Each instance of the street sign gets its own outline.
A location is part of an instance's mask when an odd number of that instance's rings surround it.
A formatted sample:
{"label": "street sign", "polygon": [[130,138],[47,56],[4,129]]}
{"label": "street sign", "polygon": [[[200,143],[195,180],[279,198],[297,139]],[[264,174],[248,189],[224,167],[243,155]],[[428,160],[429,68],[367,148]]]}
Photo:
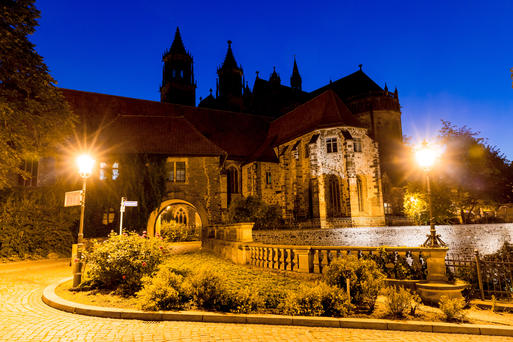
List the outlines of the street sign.
{"label": "street sign", "polygon": [[138,203],[137,201],[127,201],[125,196],[121,198],[120,211],[120,225],[119,232],[120,236],[122,234],[123,220],[123,213],[125,212],[125,208],[128,207],[137,207]]}
{"label": "street sign", "polygon": [[125,207],[136,207],[138,206],[138,202],[136,201],[125,201],[124,204]]}
{"label": "street sign", "polygon": [[82,194],[82,190],[79,190],[75,191],[65,192],[65,196],[64,207],[79,206],[81,205]]}

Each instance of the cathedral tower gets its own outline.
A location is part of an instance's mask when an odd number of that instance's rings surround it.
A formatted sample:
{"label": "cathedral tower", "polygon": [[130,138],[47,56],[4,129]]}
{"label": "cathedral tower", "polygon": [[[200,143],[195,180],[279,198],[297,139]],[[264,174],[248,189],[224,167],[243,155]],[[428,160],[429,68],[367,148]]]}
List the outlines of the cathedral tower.
{"label": "cathedral tower", "polygon": [[161,95],[161,102],[166,102],[194,106],[195,104],[195,93],[196,85],[194,80],[193,65],[193,59],[189,52],[186,51],[180,34],[179,28],[177,27],[174,39],[170,49],[165,52],[162,58],[164,64],[162,85],[160,89]]}
{"label": "cathedral tower", "polygon": [[221,67],[218,68],[217,72],[219,80],[218,87],[218,97],[222,107],[230,110],[241,111],[243,106],[242,94],[244,85],[243,80],[243,71],[241,66],[237,66],[231,47],[232,42],[229,39],[228,44],[228,48],[225,59]]}
{"label": "cathedral tower", "polygon": [[296,59],[294,56],[294,62],[292,75],[290,78],[290,80],[291,88],[301,91],[302,89],[302,80],[297,67]]}

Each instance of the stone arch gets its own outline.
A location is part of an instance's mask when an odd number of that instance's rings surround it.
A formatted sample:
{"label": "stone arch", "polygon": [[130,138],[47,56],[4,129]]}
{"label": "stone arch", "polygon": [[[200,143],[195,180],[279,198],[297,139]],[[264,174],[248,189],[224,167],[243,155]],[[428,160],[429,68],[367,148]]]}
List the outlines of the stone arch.
{"label": "stone arch", "polygon": [[196,204],[180,199],[169,199],[162,202],[159,207],[154,210],[150,215],[147,225],[147,232],[149,236],[154,236],[158,229],[158,220],[162,212],[166,210],[168,206],[177,205],[189,206],[195,209],[201,221],[201,227],[208,226],[209,221],[207,212],[202,204]]}

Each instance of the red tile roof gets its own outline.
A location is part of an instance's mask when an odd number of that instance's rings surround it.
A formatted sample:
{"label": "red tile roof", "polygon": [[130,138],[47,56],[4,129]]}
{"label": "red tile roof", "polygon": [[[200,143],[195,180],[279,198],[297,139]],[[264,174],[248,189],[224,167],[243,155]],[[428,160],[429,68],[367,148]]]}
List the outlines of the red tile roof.
{"label": "red tile roof", "polygon": [[356,118],[347,107],[332,90],[327,90],[318,96],[307,102],[301,105],[284,115],[271,122],[268,137],[274,137],[275,141],[275,146],[300,136],[316,129],[330,127],[341,126],[362,127]]}

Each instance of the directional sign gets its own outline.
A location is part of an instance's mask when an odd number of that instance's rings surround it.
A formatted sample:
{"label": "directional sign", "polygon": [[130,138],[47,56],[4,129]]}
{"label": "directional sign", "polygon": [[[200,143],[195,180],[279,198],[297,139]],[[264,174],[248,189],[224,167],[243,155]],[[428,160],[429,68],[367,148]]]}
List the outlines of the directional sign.
{"label": "directional sign", "polygon": [[124,204],[124,206],[129,207],[136,207],[138,206],[138,202],[136,201],[125,201]]}
{"label": "directional sign", "polygon": [[79,206],[81,205],[82,194],[82,190],[79,190],[75,191],[65,192],[65,196],[64,207]]}

